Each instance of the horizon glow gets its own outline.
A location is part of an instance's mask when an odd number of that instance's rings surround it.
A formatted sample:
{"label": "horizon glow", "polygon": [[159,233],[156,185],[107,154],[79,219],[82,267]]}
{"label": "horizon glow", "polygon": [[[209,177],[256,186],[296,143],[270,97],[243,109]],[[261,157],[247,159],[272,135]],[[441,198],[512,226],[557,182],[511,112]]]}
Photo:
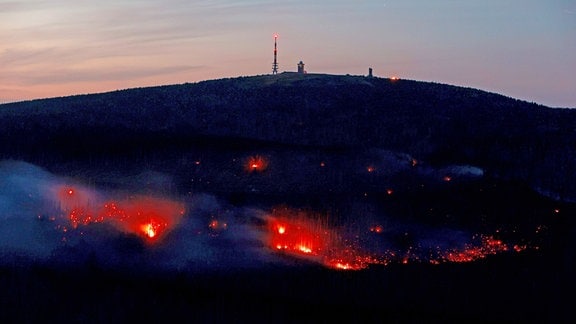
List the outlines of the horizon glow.
{"label": "horizon glow", "polygon": [[310,73],[366,75],[371,66],[375,76],[431,81],[475,88],[553,107],[576,107],[576,3],[569,0],[508,0],[465,1],[436,0],[386,1],[368,0],[319,2],[255,0],[238,2],[227,0],[198,1],[106,0],[95,2],[64,0],[45,1],[37,0],[14,1],[0,0],[0,103],[33,99],[110,91],[129,88],[180,83],[239,76],[271,74],[274,36],[278,34],[279,72],[296,70],[296,65],[301,59]]}

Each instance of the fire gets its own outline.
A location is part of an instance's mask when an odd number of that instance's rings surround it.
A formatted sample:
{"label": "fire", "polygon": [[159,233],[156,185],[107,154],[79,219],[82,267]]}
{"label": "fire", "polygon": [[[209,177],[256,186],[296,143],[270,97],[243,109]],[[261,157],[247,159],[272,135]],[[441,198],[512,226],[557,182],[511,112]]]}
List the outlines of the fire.
{"label": "fire", "polygon": [[[463,249],[459,250],[446,251],[440,258],[450,262],[470,262],[487,257],[489,255],[493,255],[499,253],[504,252],[509,250],[508,245],[504,244],[501,240],[494,239],[492,236],[482,235],[480,237],[481,241],[479,245],[467,244]],[[515,249],[516,252],[522,252],[518,249]]]}
{"label": "fire", "polygon": [[335,268],[343,270],[349,270],[353,268],[347,263],[345,264],[337,262],[335,265]]}
{"label": "fire", "polygon": [[216,219],[212,219],[208,225],[212,235],[215,235],[223,231],[227,230],[228,226],[229,225],[225,222],[220,221]]}
{"label": "fire", "polygon": [[[66,212],[69,212],[75,209],[87,209],[97,198],[95,193],[88,189],[74,186],[66,185],[59,185],[55,186],[51,189],[60,208]],[[81,212],[77,211],[76,216],[83,219],[85,216],[85,212]]]}
{"label": "fire", "polygon": [[319,255],[323,253],[330,246],[331,242],[330,234],[328,232],[320,222],[315,222],[304,217],[303,214],[298,215],[298,212],[290,210],[282,210],[281,215],[275,216],[269,221],[270,245],[279,249],[285,250],[290,253],[299,253]]}
{"label": "fire", "polygon": [[377,225],[370,227],[370,231],[375,233],[380,234],[383,232],[383,227],[380,225]]}
{"label": "fire", "polygon": [[148,196],[135,196],[119,200],[111,200],[100,204],[95,194],[81,188],[60,187],[56,188],[57,200],[63,212],[67,213],[71,227],[87,226],[94,223],[109,223],[121,231],[136,234],[150,240],[159,238],[178,223],[185,213],[184,204],[167,199]]}
{"label": "fire", "polygon": [[260,172],[265,171],[268,167],[268,161],[264,157],[257,155],[255,156],[249,157],[247,162],[246,165],[246,170],[249,172]]}
{"label": "fire", "polygon": [[[510,245],[490,235],[480,234],[473,236],[471,241],[460,247],[446,249],[435,247],[410,246],[406,250],[390,249],[368,251],[359,245],[360,236],[356,236],[356,239],[348,240],[336,229],[331,227],[320,217],[304,212],[285,208],[278,210],[274,210],[268,220],[268,246],[272,250],[311,261],[318,262],[329,268],[340,270],[361,270],[373,265],[377,265],[425,263],[436,265],[448,262],[460,263],[471,262],[493,255],[509,251],[518,253],[527,249],[528,245]],[[369,228],[369,232],[379,234],[369,239],[376,240],[384,233],[383,225],[374,225]]]}
{"label": "fire", "polygon": [[[266,218],[266,246],[275,253],[303,259],[321,264],[328,268],[340,270],[360,270],[376,265],[425,263],[435,265],[450,262],[459,263],[476,261],[492,255],[506,252],[519,253],[530,248],[528,244],[508,244],[499,238],[499,229],[495,235],[475,234],[468,243],[461,243],[456,247],[447,248],[438,246],[428,247],[415,243],[408,247],[401,248],[387,243],[387,235],[393,228],[384,227],[376,221],[372,224],[366,224],[357,232],[331,226],[327,221],[328,217],[304,210],[280,207],[273,210]],[[172,200],[149,196],[134,196],[118,199],[103,200],[89,190],[79,187],[61,186],[53,189],[60,208],[68,218],[69,224],[59,226],[64,233],[97,223],[109,223],[121,232],[136,234],[151,244],[157,242],[179,223],[185,212],[184,204]],[[228,229],[226,223],[216,216],[212,216],[206,223],[210,235],[215,236]],[[536,228],[536,234],[546,229],[541,225]]]}
{"label": "fire", "polygon": [[280,249],[286,250],[291,253],[299,253],[320,255],[325,249],[327,249],[330,243],[326,233],[320,229],[316,229],[314,224],[308,223],[304,220],[296,220],[282,219],[280,220],[273,221],[274,224],[271,239],[271,246],[281,247]]}
{"label": "fire", "polygon": [[357,260],[356,252],[353,247],[346,245],[335,229],[329,227],[325,222],[323,217],[305,212],[283,208],[274,210],[268,221],[268,246],[273,250],[280,251],[289,255],[299,257],[318,262],[328,267],[336,269],[358,269],[363,267]]}
{"label": "fire", "polygon": [[312,253],[312,249],[309,247],[305,245],[300,245],[296,248],[298,248],[298,250],[304,253],[308,254]]}
{"label": "fire", "polygon": [[153,223],[147,223],[149,224],[142,225],[141,228],[144,233],[150,238],[154,238],[156,235],[156,231],[154,227]]}

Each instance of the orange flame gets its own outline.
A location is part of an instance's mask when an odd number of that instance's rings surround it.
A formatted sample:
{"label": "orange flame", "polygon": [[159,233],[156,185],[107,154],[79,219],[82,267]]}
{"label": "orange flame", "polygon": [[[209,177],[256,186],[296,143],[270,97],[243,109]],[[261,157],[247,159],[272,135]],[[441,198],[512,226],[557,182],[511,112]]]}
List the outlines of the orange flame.
{"label": "orange flame", "polygon": [[268,167],[268,161],[264,157],[257,155],[248,158],[247,162],[245,167],[248,172],[260,172],[265,171]]}
{"label": "orange flame", "polygon": [[281,251],[286,254],[307,259],[313,261],[319,262],[330,268],[346,270],[355,270],[365,267],[358,260],[355,249],[350,246],[345,246],[337,233],[335,229],[329,227],[322,217],[311,215],[305,212],[282,208],[274,211],[270,217],[268,224],[269,234],[268,245],[272,250]]}
{"label": "orange flame", "polygon": [[67,214],[72,227],[85,226],[95,223],[107,222],[124,232],[137,234],[149,240],[156,240],[179,222],[185,212],[184,204],[167,199],[145,196],[137,196],[122,200],[115,200],[99,204],[94,194],[85,189],[62,186],[56,189],[56,197],[61,209]]}

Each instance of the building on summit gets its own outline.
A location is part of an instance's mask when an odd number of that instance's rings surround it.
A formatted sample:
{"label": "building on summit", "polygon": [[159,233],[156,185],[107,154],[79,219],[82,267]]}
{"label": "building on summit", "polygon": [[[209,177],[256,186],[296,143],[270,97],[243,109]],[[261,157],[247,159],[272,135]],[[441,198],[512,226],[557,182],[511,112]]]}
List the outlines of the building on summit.
{"label": "building on summit", "polygon": [[301,61],[300,61],[297,66],[298,68],[298,70],[297,70],[299,74],[305,74],[306,72],[304,68],[305,64]]}

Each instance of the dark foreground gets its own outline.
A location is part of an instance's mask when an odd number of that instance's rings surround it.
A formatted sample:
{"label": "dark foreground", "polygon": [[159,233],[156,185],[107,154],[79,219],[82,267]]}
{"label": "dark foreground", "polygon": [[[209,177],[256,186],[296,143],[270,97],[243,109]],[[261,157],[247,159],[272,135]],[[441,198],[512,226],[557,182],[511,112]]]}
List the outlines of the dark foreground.
{"label": "dark foreground", "polygon": [[527,253],[513,256],[493,256],[475,263],[432,265],[417,264],[377,267],[357,272],[343,272],[314,267],[274,268],[246,271],[213,272],[204,274],[143,272],[135,269],[128,271],[105,271],[92,263],[78,268],[57,269],[37,264],[22,264],[2,267],[0,271],[0,321],[4,323],[15,322],[76,322],[81,323],[154,322],[326,322],[335,319],[350,321],[375,322],[391,321],[395,322],[489,321],[549,322],[566,321],[573,317],[571,293],[576,287],[566,259],[551,259],[538,253]]}

